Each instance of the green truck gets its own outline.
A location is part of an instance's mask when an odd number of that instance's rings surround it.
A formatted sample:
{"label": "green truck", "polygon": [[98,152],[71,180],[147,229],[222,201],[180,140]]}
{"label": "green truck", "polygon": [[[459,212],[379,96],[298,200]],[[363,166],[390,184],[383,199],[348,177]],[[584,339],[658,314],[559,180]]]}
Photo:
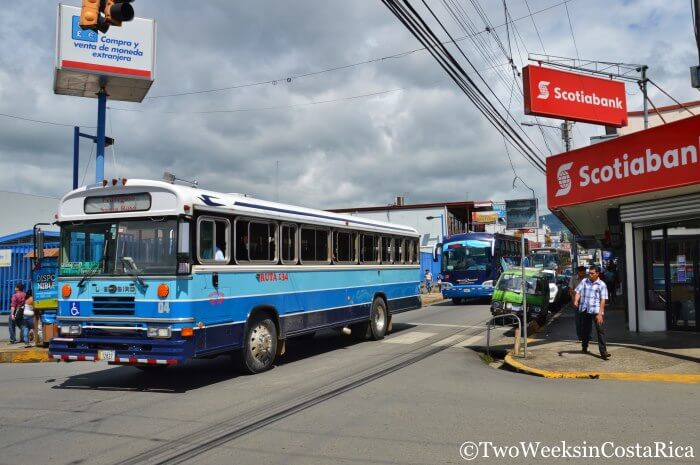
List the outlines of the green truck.
{"label": "green truck", "polygon": [[[503,272],[495,285],[490,307],[492,316],[514,313],[522,319],[523,300],[522,295],[522,273],[519,267]],[[536,320],[542,326],[546,321],[550,303],[550,292],[548,279],[543,274],[541,270],[534,268],[525,268],[525,274],[527,301],[527,315],[528,321]]]}

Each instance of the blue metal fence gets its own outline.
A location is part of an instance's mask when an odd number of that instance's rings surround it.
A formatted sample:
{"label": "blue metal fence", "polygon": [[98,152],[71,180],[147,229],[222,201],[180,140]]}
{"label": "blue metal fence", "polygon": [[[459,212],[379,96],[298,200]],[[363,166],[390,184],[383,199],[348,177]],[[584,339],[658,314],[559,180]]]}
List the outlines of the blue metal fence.
{"label": "blue metal fence", "polygon": [[[31,284],[31,260],[24,256],[34,249],[31,243],[17,245],[7,246],[0,246],[0,250],[11,250],[12,256],[11,267],[0,267],[0,314],[5,314],[9,313],[10,307],[10,300],[15,287],[19,283],[23,283],[27,290]],[[58,242],[54,243],[45,243],[44,248],[54,248],[59,246]]]}

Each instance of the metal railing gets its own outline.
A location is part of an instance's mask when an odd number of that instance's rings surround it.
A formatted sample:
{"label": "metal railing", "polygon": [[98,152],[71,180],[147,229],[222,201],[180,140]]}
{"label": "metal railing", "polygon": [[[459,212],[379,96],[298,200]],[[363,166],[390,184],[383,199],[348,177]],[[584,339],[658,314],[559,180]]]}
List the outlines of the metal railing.
{"label": "metal railing", "polygon": [[[487,321],[487,346],[486,353],[490,358],[490,334],[491,328],[496,326],[492,323],[496,320],[500,318],[510,318],[515,319],[517,323],[516,344],[517,346],[520,338],[522,334],[521,321],[519,317],[514,313],[505,314],[499,315],[494,316]],[[516,353],[519,353],[519,350],[516,350]]]}

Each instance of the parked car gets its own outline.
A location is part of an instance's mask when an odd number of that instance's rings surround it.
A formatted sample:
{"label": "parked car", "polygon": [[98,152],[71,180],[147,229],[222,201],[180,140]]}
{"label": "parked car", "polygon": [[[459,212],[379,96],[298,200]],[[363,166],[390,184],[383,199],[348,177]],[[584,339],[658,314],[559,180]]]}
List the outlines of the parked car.
{"label": "parked car", "polygon": [[[494,316],[503,314],[514,313],[522,319],[522,308],[523,304],[522,289],[522,275],[520,269],[513,269],[502,273],[495,286],[491,302],[491,314]],[[541,270],[533,268],[526,268],[525,272],[527,312],[528,320],[535,320],[542,326],[546,321],[550,306],[550,297],[551,293],[548,279]]]}

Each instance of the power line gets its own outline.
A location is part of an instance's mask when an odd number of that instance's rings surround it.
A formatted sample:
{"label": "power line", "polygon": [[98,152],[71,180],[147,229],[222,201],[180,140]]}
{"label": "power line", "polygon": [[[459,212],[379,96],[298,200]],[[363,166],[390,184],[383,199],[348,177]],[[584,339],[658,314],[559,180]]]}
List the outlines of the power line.
{"label": "power line", "polygon": [[545,54],[547,53],[543,42],[538,28],[535,22],[534,17],[532,14],[528,0],[525,0],[525,3],[529,12],[531,13],[530,17],[535,30],[539,41],[543,51]]}
{"label": "power line", "polygon": [[[411,50],[349,64],[333,67],[296,75],[284,76],[278,78],[242,84],[234,84],[229,86],[191,91],[185,91],[145,97],[145,99],[156,99],[183,96],[209,93],[250,87],[280,83],[289,83],[296,79],[313,76],[325,73],[341,70],[392,59],[402,58],[417,52],[426,50],[426,47],[422,47]],[[564,0],[557,3],[512,20],[512,22],[530,18],[535,15],[576,0]],[[453,40],[452,42],[458,42],[471,38],[468,36],[464,36]],[[476,33],[476,36],[490,31],[484,30]],[[493,28],[500,28],[507,24],[503,23]],[[442,44],[446,44],[452,41],[447,41]]]}
{"label": "power line", "polygon": [[[19,120],[29,122],[58,126],[65,127],[74,127],[78,125],[76,124],[60,123],[42,120],[35,119],[9,114],[4,113],[0,113],[0,116]],[[80,126],[82,127],[91,128],[95,128],[95,126]]]}
{"label": "power line", "polygon": [[576,53],[577,59],[578,57],[580,61],[580,58],[575,38],[575,36],[567,4],[564,4],[567,16],[569,27],[571,34]]}
{"label": "power line", "polygon": [[695,116],[695,113],[694,113],[686,106],[677,100],[668,93],[653,81],[651,79],[647,78],[647,82],[651,83],[651,84],[672,100],[678,105],[692,115]]}
{"label": "power line", "polygon": [[[408,0],[402,0],[400,5],[397,0],[381,0],[385,5],[428,50],[443,69],[494,127],[502,134],[506,134],[511,145],[526,158],[528,162],[544,174],[545,168],[543,161],[522,138],[510,124],[508,120],[496,110],[494,105],[441,42],[435,34],[413,7]],[[453,44],[454,39],[427,4],[423,1],[426,7],[448,36]],[[455,44],[472,68],[473,65],[457,44]]]}

